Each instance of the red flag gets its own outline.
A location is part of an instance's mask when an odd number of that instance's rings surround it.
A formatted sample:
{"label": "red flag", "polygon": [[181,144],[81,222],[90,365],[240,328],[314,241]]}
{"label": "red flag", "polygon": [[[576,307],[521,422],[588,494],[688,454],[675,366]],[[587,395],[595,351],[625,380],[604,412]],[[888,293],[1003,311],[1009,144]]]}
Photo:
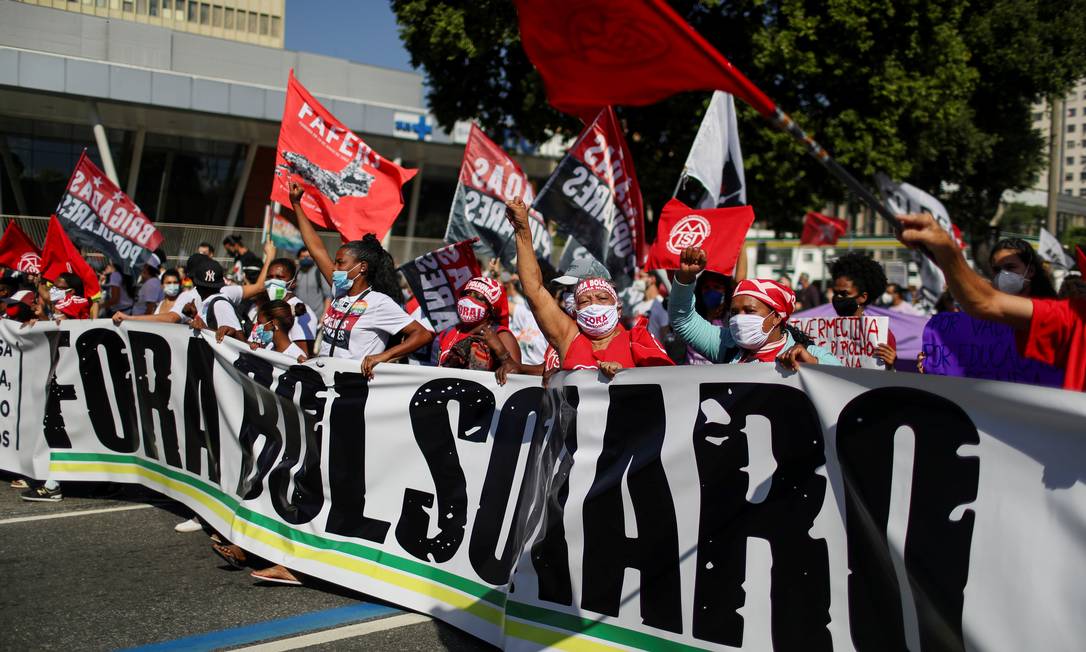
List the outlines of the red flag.
{"label": "red flag", "polygon": [[650,251],[648,269],[679,270],[679,255],[685,247],[698,246],[706,251],[708,261],[705,269],[725,275],[733,274],[743,242],[754,219],[753,209],[749,206],[694,210],[676,199],[672,199],[664,207],[660,216],[657,238]]}
{"label": "red flag", "polygon": [[777,111],[776,105],[694,30],[662,0],[516,0],[523,48],[543,78],[550,103],[561,111],[584,117],[607,105],[642,105],[651,104],[678,92],[692,90],[719,90],[731,93],[749,104],[767,118]]}
{"label": "red flag", "polygon": [[0,265],[22,272],[36,274],[40,272],[41,266],[41,251],[17,224],[14,220],[11,220],[0,238]]}
{"label": "red flag", "polygon": [[359,239],[369,232],[383,240],[404,205],[402,186],[416,174],[417,170],[403,168],[376,153],[317,101],[297,80],[291,70],[278,144],[275,177],[271,194],[271,200],[290,206],[289,183],[294,179],[306,187],[303,205],[309,218],[318,225],[334,228],[347,240]]}
{"label": "red flag", "polygon": [[94,300],[100,296],[101,290],[97,275],[84,259],[79,251],[68,237],[55,214],[50,220],[42,252],[41,276],[48,281],[54,281],[63,273],[75,273],[83,280],[86,298]]}
{"label": "red flag", "polygon": [[813,212],[807,212],[801,237],[801,244],[814,246],[833,245],[837,243],[840,236],[846,233],[848,224],[845,220]]}
{"label": "red flag", "polygon": [[1081,274],[1086,277],[1086,252],[1080,245],[1076,245],[1075,251],[1077,264]]}

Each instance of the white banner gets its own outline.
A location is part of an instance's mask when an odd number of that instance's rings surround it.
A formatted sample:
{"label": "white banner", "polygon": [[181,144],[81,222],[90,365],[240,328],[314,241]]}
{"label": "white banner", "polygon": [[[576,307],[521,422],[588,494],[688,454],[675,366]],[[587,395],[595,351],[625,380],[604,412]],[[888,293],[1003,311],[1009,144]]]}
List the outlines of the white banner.
{"label": "white banner", "polygon": [[[945,207],[935,198],[926,192],[908,183],[898,183],[881,173],[876,175],[876,180],[885,205],[895,214],[928,213],[955,239],[953,224]],[[946,287],[945,278],[940,268],[930,259],[922,253],[914,252],[914,258],[918,266],[921,283],[921,294],[924,301],[929,307],[933,306]]]}
{"label": "white banner", "polygon": [[813,340],[814,344],[828,350],[847,367],[858,368],[885,369],[885,362],[878,356],[877,346],[888,343],[889,333],[889,316],[864,316],[862,317],[816,317],[792,319],[790,323]]}
{"label": "white banner", "polygon": [[1038,249],[1040,256],[1045,260],[1057,267],[1067,270],[1072,270],[1076,268],[1076,263],[1073,257],[1067,254],[1064,250],[1058,239],[1050,232],[1046,229],[1042,227],[1040,231]]}
{"label": "white banner", "polygon": [[432,615],[507,649],[906,649],[1069,650],[1082,646],[1086,569],[1082,523],[1086,521],[1086,396],[1024,385],[824,367],[783,375],[770,366],[741,365],[625,370],[609,383],[590,371],[558,375],[545,391],[535,378],[517,377],[501,388],[486,373],[381,364],[375,381],[366,384],[356,364],[330,360],[302,365],[176,326],[70,322],[21,330],[0,321],[0,468],[43,478],[137,482],[186,503],[233,542],[273,562]]}

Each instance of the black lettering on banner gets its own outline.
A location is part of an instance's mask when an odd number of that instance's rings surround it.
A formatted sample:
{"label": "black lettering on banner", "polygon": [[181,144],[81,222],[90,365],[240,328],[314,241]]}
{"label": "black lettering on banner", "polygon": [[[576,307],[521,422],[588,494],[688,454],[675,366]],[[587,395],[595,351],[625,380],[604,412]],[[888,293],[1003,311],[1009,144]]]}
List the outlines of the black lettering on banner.
{"label": "black lettering on banner", "polygon": [[[243,393],[243,417],[238,436],[242,457],[236,493],[244,500],[251,500],[259,497],[263,489],[264,479],[271,470],[283,446],[283,436],[279,429],[279,403],[275,394],[269,388],[273,378],[274,365],[250,353],[242,352],[234,362],[231,375]],[[253,459],[257,442],[262,436],[264,440],[259,456]]]}
{"label": "black lettering on banner", "polygon": [[[808,397],[800,390],[780,385],[747,383],[706,383],[700,385],[699,411],[693,430],[693,443],[700,483],[700,510],[696,577],[694,590],[693,635],[700,639],[735,647],[744,646],[744,621],[738,610],[744,606],[748,539],[757,537],[768,542],[771,550],[771,628],[774,650],[829,650],[833,646],[828,630],[830,601],[828,551],[825,539],[814,539],[808,534],[824,503],[827,480],[816,471],[825,464],[824,444],[819,417]],[[750,465],[749,439],[760,434],[755,428],[756,420],[768,424],[775,467],[765,499],[753,504],[746,499],[751,480],[744,468]]]}
{"label": "black lettering on banner", "polygon": [[[533,493],[538,491],[538,470],[541,460],[540,450],[546,432],[539,414],[544,390],[540,387],[527,387],[509,396],[503,405],[495,433],[469,545],[469,558],[478,576],[491,584],[508,584],[512,569],[520,553],[524,539],[527,535],[527,511],[533,502]],[[495,551],[501,532],[526,431],[533,415],[536,416],[526,457],[526,467],[501,555],[496,557]]]}
{"label": "black lettering on banner", "polygon": [[[583,506],[584,524],[583,594],[581,604],[584,609],[618,617],[625,568],[637,568],[640,572],[640,611],[645,625],[673,632],[682,632],[681,595],[677,525],[674,502],[660,456],[666,425],[662,391],[658,385],[610,386],[610,399],[602,451],[597,462],[595,478]],[[625,536],[624,513],[621,486],[625,475],[633,506],[638,538]]]}
{"label": "black lettering on banner", "polygon": [[220,474],[219,410],[213,382],[213,368],[214,354],[209,344],[199,334],[189,338],[186,354],[186,382],[184,398],[185,450],[186,470],[197,475],[201,475],[202,453],[206,449],[208,457],[208,479],[219,484]]}
{"label": "black lettering on banner", "polygon": [[[283,409],[285,426],[282,458],[268,476],[268,486],[273,506],[278,514],[287,522],[293,524],[309,523],[320,511],[324,501],[321,467],[322,438],[324,427],[322,422],[325,404],[324,380],[316,370],[296,365],[281,374],[275,391]],[[305,453],[300,467],[293,477],[295,490],[288,496],[292,468],[298,463],[303,436],[305,443]],[[298,430],[300,418],[304,429],[304,434]],[[300,394],[295,402],[295,393]]]}
{"label": "black lettering on banner", "polygon": [[[426,536],[431,522],[426,510],[434,507],[435,494],[407,487],[395,534],[400,546],[415,557],[440,563],[451,559],[462,543],[467,519],[466,479],[456,450],[456,438],[474,442],[486,442],[495,409],[495,399],[490,390],[477,382],[452,378],[431,380],[418,388],[412,398],[408,409],[416,442],[425,459],[434,482],[438,507],[438,534],[433,537]],[[455,437],[449,426],[448,405],[454,401],[458,403],[459,415]]]}
{"label": "black lettering on banner", "polygon": [[[139,449],[139,437],[134,396],[131,381],[131,370],[124,341],[116,331],[96,328],[84,332],[77,340],[76,347],[88,418],[99,441],[113,452],[132,453]],[[104,348],[110,378],[107,384],[100,354]],[[120,435],[112,412],[115,405],[120,421]]]}
{"label": "black lettering on banner", "polygon": [[366,432],[365,409],[368,398],[368,386],[362,374],[337,372],[334,376],[334,389],[337,396],[331,406],[329,422],[329,482],[330,508],[325,528],[327,532],[383,543],[391,523],[368,517],[364,513],[366,504],[365,457]]}
{"label": "black lettering on banner", "polygon": [[[142,431],[144,453],[151,459],[159,459],[155,425],[155,414],[157,413],[164,457],[167,464],[175,468],[183,468],[178,443],[176,417],[169,404],[172,385],[170,375],[171,361],[171,349],[166,339],[153,333],[132,330],[127,332],[134,371],[134,382]],[[153,372],[154,386],[152,391],[149,371]],[[147,358],[147,353],[151,354],[152,361],[149,369]]]}
{"label": "black lettering on banner", "polygon": [[866,392],[851,401],[840,413],[837,430],[838,451],[845,487],[849,573],[849,605],[852,640],[858,650],[906,649],[900,589],[887,542],[886,529],[889,516],[895,437],[900,428],[911,428],[915,442],[910,503],[904,561],[916,605],[921,649],[964,650],[962,619],[974,520],[974,510],[966,509],[955,523],[950,514],[958,507],[976,500],[979,483],[979,459],[958,455],[960,446],[980,443],[976,426],[963,410],[947,398],[912,388],[881,388]]}
{"label": "black lettering on banner", "polygon": [[46,398],[43,422],[43,433],[50,448],[73,448],[67,432],[62,412],[61,402],[78,400],[74,385],[57,383],[56,372],[61,355],[60,348],[70,346],[70,332],[66,330],[58,330],[44,333],[49,347],[50,365],[46,387]]}
{"label": "black lettering on banner", "polygon": [[564,511],[569,492],[569,476],[574,464],[574,455],[577,449],[577,425],[576,412],[579,402],[579,393],[574,385],[557,390],[548,391],[555,412],[553,416],[556,420],[555,429],[548,444],[548,456],[559,461],[546,488],[546,509],[540,536],[531,549],[531,556],[538,581],[539,599],[565,605],[572,605],[572,593],[569,564],[568,548],[564,527]]}

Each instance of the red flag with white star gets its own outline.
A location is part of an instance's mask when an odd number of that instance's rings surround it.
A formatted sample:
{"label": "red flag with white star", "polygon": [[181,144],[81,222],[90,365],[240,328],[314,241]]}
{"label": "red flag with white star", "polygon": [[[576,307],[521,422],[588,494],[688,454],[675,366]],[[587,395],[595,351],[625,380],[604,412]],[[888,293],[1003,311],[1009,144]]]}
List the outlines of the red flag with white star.
{"label": "red flag with white star", "polygon": [[97,275],[82,256],[79,250],[67,236],[56,215],[51,217],[42,251],[41,277],[49,281],[55,281],[63,273],[74,273],[83,280],[85,298],[93,300],[100,296],[101,290]]}
{"label": "red flag with white star", "polygon": [[77,164],[55,216],[72,242],[79,247],[97,250],[113,261],[120,271],[136,277],[163,242],[163,236],[154,226],[152,220],[89,159],[84,151]]}

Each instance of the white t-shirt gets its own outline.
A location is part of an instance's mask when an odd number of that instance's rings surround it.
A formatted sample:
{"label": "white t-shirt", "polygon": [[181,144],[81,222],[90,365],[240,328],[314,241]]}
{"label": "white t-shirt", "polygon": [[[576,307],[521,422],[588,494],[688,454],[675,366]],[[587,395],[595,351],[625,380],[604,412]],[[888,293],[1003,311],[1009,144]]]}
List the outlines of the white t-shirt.
{"label": "white t-shirt", "polygon": [[181,292],[178,296],[170,311],[180,317],[183,323],[188,323],[192,320],[184,314],[183,310],[189,303],[193,303],[198,314],[202,314],[202,300],[196,289],[189,289]]}
{"label": "white t-shirt", "polygon": [[[241,325],[233,305],[241,302],[242,288],[238,286],[224,286],[219,292],[203,300],[195,289],[183,291],[170,311],[181,316],[183,323],[190,321],[183,313],[183,308],[191,302],[195,304],[198,313],[205,323],[209,322],[207,314],[207,306],[211,304],[215,314],[215,320],[218,326],[230,326],[236,329],[240,329]],[[217,297],[223,297],[226,301],[212,301]]]}
{"label": "white t-shirt", "polygon": [[[298,361],[299,356],[306,356],[305,351],[301,349],[298,345],[293,342],[291,342],[287,349],[280,353],[289,357],[294,362]],[[275,351],[273,343],[269,343],[264,349],[270,351]]]}
{"label": "white t-shirt", "polygon": [[414,320],[388,296],[376,291],[368,290],[360,294],[345,296],[334,300],[322,318],[323,333],[319,354],[323,356],[331,355],[336,358],[360,360],[367,356],[384,352],[390,336],[401,331]]}
{"label": "white t-shirt", "polygon": [[510,297],[510,305],[512,312],[509,323],[510,329],[517,341],[521,352],[521,363],[527,365],[536,365],[543,364],[548,346],[548,342],[542,333],[524,297]]}
{"label": "white t-shirt", "polygon": [[[291,342],[308,341],[315,341],[315,336],[317,321],[315,314],[300,298],[293,296],[285,301],[296,311],[299,304],[305,308],[305,314],[300,316],[294,313],[294,322],[289,334]],[[248,313],[249,319],[252,324],[252,329],[248,338],[250,342],[261,342],[256,334],[256,330],[259,324],[258,313],[258,307],[253,304]]]}

